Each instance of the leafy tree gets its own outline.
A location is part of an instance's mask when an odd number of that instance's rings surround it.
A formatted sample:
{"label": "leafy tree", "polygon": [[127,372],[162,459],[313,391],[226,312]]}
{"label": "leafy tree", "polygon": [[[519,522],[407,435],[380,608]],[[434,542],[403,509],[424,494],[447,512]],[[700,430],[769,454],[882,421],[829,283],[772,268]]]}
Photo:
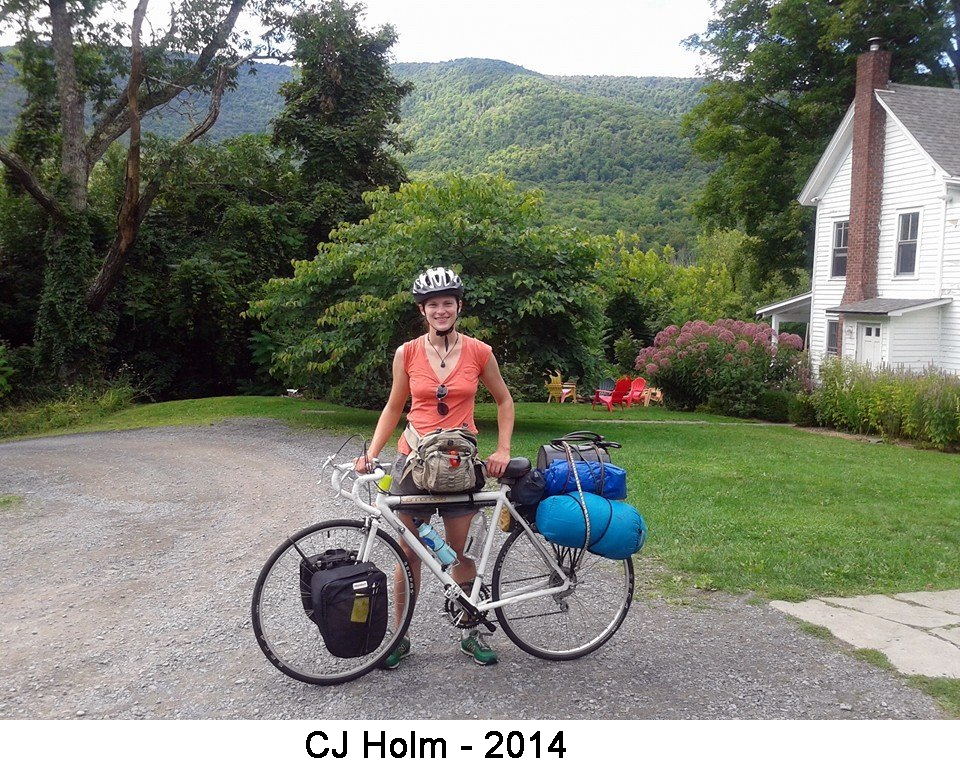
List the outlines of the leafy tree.
{"label": "leafy tree", "polygon": [[[110,352],[112,368],[130,369],[161,398],[182,398],[249,390],[257,380],[269,385],[250,358],[249,339],[258,332],[256,322],[240,315],[268,278],[291,274],[291,263],[308,251],[306,234],[312,222],[297,168],[289,155],[271,146],[267,137],[246,136],[212,146],[194,145],[181,154],[169,173],[169,182],[144,222],[126,270],[114,293],[116,329]],[[115,188],[104,176],[122,177],[123,154],[113,152],[91,188]],[[146,157],[167,152],[165,142],[146,150]]]}
{"label": "leafy tree", "polygon": [[451,176],[431,181],[404,184],[395,194],[382,189],[364,196],[372,211],[368,219],[336,229],[313,260],[296,263],[293,278],[273,280],[265,287],[263,299],[251,304],[251,315],[260,319],[273,348],[273,372],[292,386],[311,386],[337,400],[365,406],[381,406],[389,390],[392,353],[396,346],[422,331],[422,322],[408,290],[419,271],[434,265],[448,265],[459,271],[468,289],[461,329],[491,343],[514,390],[535,384],[542,389],[542,373],[551,368],[592,380],[601,358],[602,317],[599,297],[592,281],[599,254],[597,244],[576,232],[543,225],[539,195],[521,192],[503,178]]}
{"label": "leafy tree", "polygon": [[0,341],[0,402],[9,394],[12,389],[10,382],[10,378],[14,375],[14,371],[8,360],[8,352],[6,347],[2,341]]}
{"label": "leafy tree", "polygon": [[[697,239],[698,261],[692,264],[681,264],[672,248],[668,246],[658,252],[653,249],[644,251],[639,238],[621,233],[614,239],[606,242],[600,275],[610,332],[607,355],[612,360],[620,362],[616,342],[628,335],[642,346],[649,346],[660,331],[670,325],[681,325],[690,320],[705,319],[711,322],[721,318],[752,320],[756,308],[783,297],[788,290],[786,280],[779,278],[756,281],[750,254],[755,239],[735,230],[716,230]],[[792,285],[802,285],[810,280],[804,275],[788,275]]]}
{"label": "leafy tree", "polygon": [[34,338],[36,317],[38,311],[45,260],[43,245],[48,220],[42,211],[29,197],[11,190],[9,186],[0,183],[0,329],[11,349],[29,345]]}
{"label": "leafy tree", "polygon": [[609,326],[606,355],[608,360],[619,361],[614,342],[627,333],[642,346],[651,344],[656,333],[669,324],[674,301],[669,285],[680,266],[672,262],[673,251],[669,246],[659,255],[654,249],[644,250],[638,237],[620,233],[615,238],[607,241],[598,275],[605,302],[605,312]]}
{"label": "leafy tree", "polygon": [[348,5],[342,0],[329,0],[317,10],[302,13],[291,19],[290,34],[295,42],[293,56],[299,66],[299,76],[280,87],[286,105],[274,121],[273,140],[280,146],[291,148],[302,162],[301,171],[310,188],[316,220],[311,235],[313,244],[327,239],[331,229],[340,222],[358,220],[367,213],[361,195],[381,185],[396,189],[407,177],[391,151],[405,152],[408,144],[399,136],[400,104],[413,85],[396,81],[390,70],[389,52],[397,37],[390,25],[369,33],[360,26],[363,5]]}
{"label": "leafy tree", "polygon": [[717,164],[694,208],[697,215],[707,226],[743,230],[751,239],[748,255],[757,267],[754,283],[775,273],[806,266],[813,216],[794,200],[854,96],[856,55],[868,49],[867,39],[879,36],[893,52],[892,80],[956,88],[960,59],[957,24],[960,19],[960,0],[718,0],[716,15],[703,35],[692,36],[686,43],[706,55],[712,63],[706,70],[712,81],[705,89],[705,98],[685,119],[686,130],[693,138],[694,149],[706,160]]}
{"label": "leafy tree", "polygon": [[[173,7],[168,26],[144,40],[143,27],[148,0],[139,1],[129,24],[97,21],[97,14],[107,6],[106,0],[1,0],[0,29],[18,32],[27,99],[10,147],[0,146],[0,159],[16,187],[32,197],[49,217],[43,290],[37,319],[36,348],[44,366],[67,381],[103,363],[112,324],[106,300],[119,280],[143,222],[177,153],[203,135],[215,122],[223,92],[232,83],[238,68],[260,52],[234,27],[242,9],[254,12],[267,26],[266,47],[278,39],[280,0],[184,0]],[[170,106],[190,91],[210,94],[209,110],[143,181],[141,166],[141,121],[144,116]],[[97,217],[90,205],[91,174],[108,149],[123,137],[127,143],[126,162],[113,218]],[[87,132],[85,121],[89,107],[93,127]],[[55,119],[58,131],[55,138],[49,133]]]}

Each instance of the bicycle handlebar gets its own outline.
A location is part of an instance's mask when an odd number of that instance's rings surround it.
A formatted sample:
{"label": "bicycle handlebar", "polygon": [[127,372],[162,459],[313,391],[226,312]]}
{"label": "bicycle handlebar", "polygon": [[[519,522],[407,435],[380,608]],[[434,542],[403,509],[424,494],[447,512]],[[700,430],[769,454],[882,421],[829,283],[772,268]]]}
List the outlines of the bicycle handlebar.
{"label": "bicycle handlebar", "polygon": [[[356,472],[354,461],[337,464],[332,462],[336,456],[329,456],[321,467],[321,471],[325,470],[328,466],[332,467],[331,487],[342,497],[352,501],[361,508],[370,513],[377,513],[378,509],[363,501],[359,489],[362,484],[367,484],[371,482],[377,482],[386,476],[385,467],[376,460],[375,467],[371,473],[363,474]],[[344,487],[344,482],[351,474],[356,474],[356,478],[349,490]],[[323,484],[323,477],[317,483]]]}

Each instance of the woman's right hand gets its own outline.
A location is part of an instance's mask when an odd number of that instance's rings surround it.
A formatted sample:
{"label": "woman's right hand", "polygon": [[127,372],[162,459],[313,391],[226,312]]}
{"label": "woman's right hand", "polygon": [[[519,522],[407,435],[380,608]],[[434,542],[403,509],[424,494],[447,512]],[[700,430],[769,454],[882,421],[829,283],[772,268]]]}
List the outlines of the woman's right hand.
{"label": "woman's right hand", "polygon": [[356,471],[361,474],[366,474],[371,472],[374,468],[373,462],[368,455],[364,455],[357,458],[356,457],[354,466]]}

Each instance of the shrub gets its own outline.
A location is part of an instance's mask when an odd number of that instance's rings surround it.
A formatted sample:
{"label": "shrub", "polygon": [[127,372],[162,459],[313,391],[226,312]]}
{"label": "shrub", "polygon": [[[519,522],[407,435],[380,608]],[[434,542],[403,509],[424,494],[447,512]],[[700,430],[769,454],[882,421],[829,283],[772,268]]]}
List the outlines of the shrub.
{"label": "shrub", "polygon": [[803,393],[797,393],[790,403],[788,409],[788,420],[798,426],[805,427],[811,427],[819,425],[816,408],[811,394]]}
{"label": "shrub", "polygon": [[10,381],[13,375],[14,371],[8,360],[8,352],[6,346],[0,342],[0,400],[2,400],[11,392],[12,388]]}
{"label": "shrub", "polygon": [[624,372],[632,372],[635,368],[637,356],[641,346],[634,336],[631,330],[627,329],[617,339],[614,343],[614,348],[615,360],[620,370]]}
{"label": "shrub", "polygon": [[820,369],[819,386],[810,397],[819,423],[845,431],[879,435],[888,439],[905,439],[943,449],[960,447],[960,378],[931,369],[918,373],[900,369],[875,369],[839,358],[833,357],[824,361]]}
{"label": "shrub", "polygon": [[789,399],[772,393],[797,393],[804,389],[807,379],[801,339],[793,334],[776,335],[768,325],[723,319],[712,324],[702,321],[689,321],[681,327],[671,326],[657,334],[653,346],[642,349],[636,360],[636,369],[654,385],[662,390],[667,406],[677,409],[690,410],[704,407],[710,411],[736,416],[787,419]]}
{"label": "shrub", "polygon": [[98,386],[77,385],[70,388],[59,398],[0,411],[0,438],[50,432],[98,420],[132,405],[137,392],[129,383],[119,382],[114,384],[102,384]]}
{"label": "shrub", "polygon": [[789,391],[768,389],[760,392],[753,416],[766,421],[783,423],[790,422],[791,405],[796,399],[795,394]]}

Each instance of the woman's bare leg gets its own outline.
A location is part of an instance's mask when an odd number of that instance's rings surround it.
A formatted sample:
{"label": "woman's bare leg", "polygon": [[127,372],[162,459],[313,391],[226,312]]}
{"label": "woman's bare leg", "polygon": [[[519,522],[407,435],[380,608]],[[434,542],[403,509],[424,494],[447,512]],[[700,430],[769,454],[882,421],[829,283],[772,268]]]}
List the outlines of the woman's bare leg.
{"label": "woman's bare leg", "polygon": [[[395,621],[396,627],[398,629],[405,613],[406,605],[405,598],[403,593],[404,589],[405,579],[402,566],[398,564],[395,569],[394,583],[395,611]],[[421,571],[421,558],[409,548],[405,541],[401,540],[400,545],[409,562],[413,578],[412,595],[415,599],[418,594]],[[413,516],[398,512],[398,516],[404,526],[411,530],[416,531],[413,522]]]}
{"label": "woman's bare leg", "polygon": [[465,543],[473,517],[473,514],[455,517],[444,517],[444,524],[446,541],[457,554],[458,561],[451,570],[451,575],[460,585],[473,581],[476,576],[476,566],[474,561],[463,554]]}

